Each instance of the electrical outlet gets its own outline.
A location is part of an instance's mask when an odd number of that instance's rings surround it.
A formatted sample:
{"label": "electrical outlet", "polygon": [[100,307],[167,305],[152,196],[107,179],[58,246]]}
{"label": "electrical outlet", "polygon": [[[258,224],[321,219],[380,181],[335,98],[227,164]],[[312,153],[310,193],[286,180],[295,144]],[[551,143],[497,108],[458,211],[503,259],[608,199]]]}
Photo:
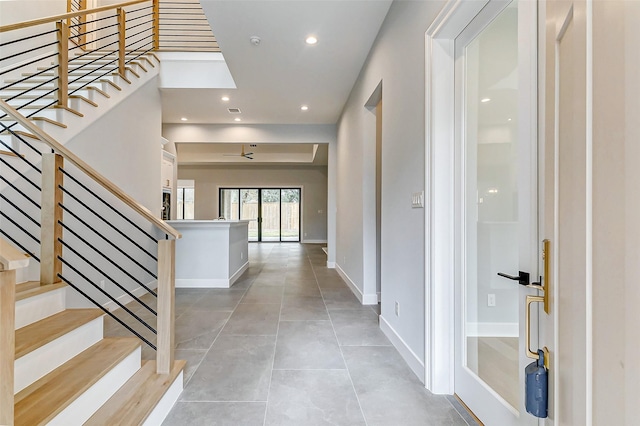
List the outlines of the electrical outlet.
{"label": "electrical outlet", "polygon": [[305,237],[307,237],[307,233],[305,231],[304,236]]}
{"label": "electrical outlet", "polygon": [[106,280],[101,280],[100,283],[100,288],[104,290],[106,286],[105,281]]}
{"label": "electrical outlet", "polygon": [[347,265],[346,264],[346,256],[343,256],[343,264]]}
{"label": "electrical outlet", "polygon": [[399,317],[399,302],[396,301],[395,304],[395,315]]}
{"label": "electrical outlet", "polygon": [[490,307],[495,307],[496,305],[496,295],[494,294],[488,294],[487,297],[487,306]]}
{"label": "electrical outlet", "polygon": [[245,259],[244,258],[244,254],[245,253],[241,252],[241,260]]}

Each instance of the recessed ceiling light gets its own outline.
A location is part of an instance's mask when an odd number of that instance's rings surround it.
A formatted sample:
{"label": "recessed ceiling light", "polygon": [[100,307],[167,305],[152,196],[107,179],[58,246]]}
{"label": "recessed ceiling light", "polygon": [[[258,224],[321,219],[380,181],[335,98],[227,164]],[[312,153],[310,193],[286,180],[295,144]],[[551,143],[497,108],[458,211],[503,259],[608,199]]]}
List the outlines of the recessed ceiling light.
{"label": "recessed ceiling light", "polygon": [[509,123],[511,121],[513,120],[510,118],[508,118]]}
{"label": "recessed ceiling light", "polygon": [[234,121],[239,122],[241,121],[241,118],[237,117],[234,119]]}
{"label": "recessed ceiling light", "polygon": [[312,45],[316,44],[318,42],[317,38],[313,36],[308,36],[310,37],[307,37],[305,41],[306,41],[307,44]]}
{"label": "recessed ceiling light", "polygon": [[189,120],[185,117],[183,117],[182,116],[181,121],[187,121]]}
{"label": "recessed ceiling light", "polygon": [[302,105],[304,106],[301,106],[301,109],[302,111],[306,111],[310,108],[306,105]]}
{"label": "recessed ceiling light", "polygon": [[480,100],[482,101],[480,102],[485,103],[491,101],[491,99],[489,98],[484,98]]}
{"label": "recessed ceiling light", "polygon": [[221,100],[226,102],[230,100],[231,99],[227,96],[223,96],[221,99]]}

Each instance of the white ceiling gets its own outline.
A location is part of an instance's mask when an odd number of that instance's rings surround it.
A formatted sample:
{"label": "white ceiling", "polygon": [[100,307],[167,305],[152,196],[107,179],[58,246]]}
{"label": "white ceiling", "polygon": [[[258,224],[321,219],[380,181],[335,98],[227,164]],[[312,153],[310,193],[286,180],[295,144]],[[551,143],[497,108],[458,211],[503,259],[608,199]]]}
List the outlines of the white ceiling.
{"label": "white ceiling", "polygon": [[[241,108],[242,124],[332,124],[336,123],[392,1],[388,0],[265,0],[255,1],[233,0],[201,0],[201,4],[211,24],[237,88],[233,89],[166,89],[162,91],[163,122],[179,124],[181,117],[187,117],[190,123],[232,123],[236,116],[226,112],[228,107]],[[315,46],[306,45],[305,38],[309,35],[315,35],[319,41]],[[252,45],[250,39],[253,35],[262,38],[259,46]],[[232,99],[225,103],[220,98],[226,94]],[[310,109],[304,113],[300,108],[304,103]]]}
{"label": "white ceiling", "polygon": [[[252,146],[248,144],[216,143],[176,143],[179,165],[193,165],[210,164],[223,165],[228,163],[251,165],[271,165],[276,164],[318,166],[326,166],[328,162],[328,146],[324,144],[256,144]],[[239,155],[244,148],[244,153],[253,153],[250,160]]]}

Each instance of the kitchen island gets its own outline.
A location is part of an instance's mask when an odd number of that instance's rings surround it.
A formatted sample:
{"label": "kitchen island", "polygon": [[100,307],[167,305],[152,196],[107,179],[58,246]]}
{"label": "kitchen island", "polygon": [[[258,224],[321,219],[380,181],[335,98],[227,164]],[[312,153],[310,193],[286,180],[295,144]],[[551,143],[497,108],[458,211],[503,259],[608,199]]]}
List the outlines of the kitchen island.
{"label": "kitchen island", "polygon": [[169,224],[182,234],[182,238],[176,241],[175,272],[176,282],[176,288],[230,288],[237,279],[245,272],[249,265],[248,258],[248,227],[249,221],[231,220],[170,220]]}

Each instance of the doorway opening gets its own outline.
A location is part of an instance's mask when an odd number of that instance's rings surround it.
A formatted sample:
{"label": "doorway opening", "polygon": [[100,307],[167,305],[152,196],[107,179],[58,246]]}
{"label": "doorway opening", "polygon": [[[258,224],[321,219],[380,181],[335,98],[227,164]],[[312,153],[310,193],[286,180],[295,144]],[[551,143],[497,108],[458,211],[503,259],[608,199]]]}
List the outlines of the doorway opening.
{"label": "doorway opening", "polygon": [[249,220],[248,237],[250,242],[300,242],[301,216],[301,202],[302,192],[301,188],[219,188],[219,216],[232,220]]}

